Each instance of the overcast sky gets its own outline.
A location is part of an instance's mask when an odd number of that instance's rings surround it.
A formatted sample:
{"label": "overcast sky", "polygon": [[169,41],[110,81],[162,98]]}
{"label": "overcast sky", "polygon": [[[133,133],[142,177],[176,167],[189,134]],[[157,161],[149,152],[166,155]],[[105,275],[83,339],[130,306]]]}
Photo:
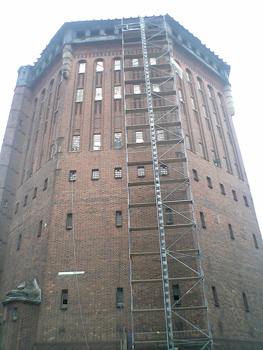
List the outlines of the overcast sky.
{"label": "overcast sky", "polygon": [[240,0],[171,0],[154,1],[140,0],[126,1],[114,0],[86,1],[48,0],[41,2],[29,0],[16,0],[3,3],[0,16],[1,50],[0,60],[1,70],[1,81],[0,90],[1,106],[0,129],[0,145],[3,138],[17,77],[17,69],[22,65],[33,64],[54,35],[64,22],[83,20],[102,19],[168,14],[201,40],[204,44],[231,65],[230,79],[235,106],[236,114],[233,118],[256,210],[259,223],[263,234],[263,185],[261,160],[263,119],[261,106],[263,73],[262,64],[262,41],[263,27],[261,2],[257,0],[244,1]]}

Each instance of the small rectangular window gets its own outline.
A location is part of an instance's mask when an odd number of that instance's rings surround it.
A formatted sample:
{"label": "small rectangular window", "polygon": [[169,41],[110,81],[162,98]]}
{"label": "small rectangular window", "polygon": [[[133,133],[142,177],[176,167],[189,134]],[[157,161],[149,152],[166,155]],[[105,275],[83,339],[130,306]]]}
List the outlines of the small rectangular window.
{"label": "small rectangular window", "polygon": [[16,322],[14,321],[17,321],[18,317],[18,308],[16,307],[13,308],[12,321]]}
{"label": "small rectangular window", "polygon": [[84,62],[80,63],[79,64],[79,68],[78,73],[80,74],[83,73],[81,74],[85,73],[86,65],[86,63]]}
{"label": "small rectangular window", "polygon": [[72,138],[72,151],[79,151],[80,147],[80,135],[74,135]]}
{"label": "small rectangular window", "polygon": [[135,85],[133,86],[134,94],[140,94],[141,92],[141,90],[140,85]]}
{"label": "small rectangular window", "polygon": [[121,60],[115,60],[114,63],[114,70],[116,71],[121,70]]}
{"label": "small rectangular window", "polygon": [[194,168],[193,170],[194,180],[197,181],[199,181],[198,173]]}
{"label": "small rectangular window", "polygon": [[114,171],[114,177],[115,179],[119,179],[122,178],[122,168],[115,168]]}
{"label": "small rectangular window", "polygon": [[28,199],[28,195],[27,194],[24,198],[23,206],[26,206],[27,204]]}
{"label": "small rectangular window", "polygon": [[238,201],[236,191],[234,190],[232,190],[233,199],[236,201]]}
{"label": "small rectangular window", "polygon": [[114,99],[121,99],[122,95],[121,97],[121,86],[115,86],[114,89]]}
{"label": "small rectangular window", "polygon": [[44,181],[43,191],[45,191],[47,189],[48,183],[48,179],[47,177]]}
{"label": "small rectangular window", "polygon": [[140,143],[144,142],[143,137],[143,132],[141,131],[136,131],[136,143]]}
{"label": "small rectangular window", "polygon": [[83,91],[85,90],[81,89],[77,89],[76,100],[76,102],[80,103],[78,102],[83,102]]}
{"label": "small rectangular window", "polygon": [[122,227],[122,212],[120,211],[116,211],[116,227]]}
{"label": "small rectangular window", "polygon": [[101,61],[97,61],[96,64],[96,72],[102,72],[104,68],[104,64],[103,63],[105,62]]}
{"label": "small rectangular window", "polygon": [[211,178],[207,176],[207,183],[209,188],[213,188],[212,183],[212,182]]}
{"label": "small rectangular window", "polygon": [[19,234],[18,239],[17,246],[17,250],[19,250],[21,246],[22,236],[22,234]]}
{"label": "small rectangular window", "polygon": [[225,189],[224,185],[220,183],[220,186],[221,194],[226,195]]}
{"label": "small rectangular window", "polygon": [[19,202],[17,202],[15,208],[15,213],[14,211],[15,215],[18,211],[19,206]]}
{"label": "small rectangular window", "polygon": [[185,135],[185,141],[187,150],[191,150],[190,141],[190,139],[188,135]]}
{"label": "small rectangular window", "polygon": [[168,176],[168,166],[166,165],[161,165],[160,168],[160,175],[163,176]]}
{"label": "small rectangular window", "polygon": [[233,239],[235,239],[232,225],[230,224],[228,224],[229,232],[231,239],[235,240]]}
{"label": "small rectangular window", "polygon": [[219,307],[219,303],[216,287],[214,286],[212,286],[213,297],[214,299],[215,306]]}
{"label": "small rectangular window", "polygon": [[123,288],[118,287],[116,293],[116,297],[117,307],[121,308],[122,306],[123,308]]}
{"label": "small rectangular window", "polygon": [[92,169],[92,180],[98,180],[99,178],[99,169]]}
{"label": "small rectangular window", "polygon": [[165,138],[164,130],[162,129],[157,129],[156,131],[156,135],[157,141],[163,141]]}
{"label": "small rectangular window", "polygon": [[68,291],[69,290],[66,289],[62,290],[61,295],[61,309],[67,309],[68,305]]}
{"label": "small rectangular window", "polygon": [[69,182],[73,182],[76,181],[76,170],[70,170],[69,175]]}
{"label": "small rectangular window", "polygon": [[173,224],[173,220],[172,209],[170,208],[165,208],[165,213],[166,225],[171,225]]}
{"label": "small rectangular window", "polygon": [[253,238],[254,244],[256,249],[260,249],[259,248],[256,236],[257,235],[253,234]]}
{"label": "small rectangular window", "polygon": [[68,213],[67,215],[66,224],[66,228],[67,230],[71,230],[73,226],[73,215],[72,213]]}
{"label": "small rectangular window", "polygon": [[41,220],[40,219],[38,226],[38,232],[37,237],[40,237],[42,232],[43,221]]}
{"label": "small rectangular window", "polygon": [[122,147],[122,133],[120,132],[115,132],[114,135],[114,149],[121,149]]}
{"label": "small rectangular window", "polygon": [[134,67],[138,67],[139,65],[139,59],[135,58],[136,59],[132,59],[132,66]]}
{"label": "small rectangular window", "polygon": [[101,134],[94,134],[93,137],[93,150],[101,150]]}
{"label": "small rectangular window", "polygon": [[206,228],[205,217],[203,212],[200,212],[200,216],[201,224],[202,228]]}
{"label": "small rectangular window", "polygon": [[181,296],[180,289],[179,285],[173,285],[173,298],[174,304],[175,306],[179,306],[181,304],[180,300]]}
{"label": "small rectangular window", "polygon": [[245,293],[242,293],[242,294],[244,305],[246,312],[249,312],[249,307],[247,298]]}
{"label": "small rectangular window", "polygon": [[33,196],[32,197],[33,199],[36,198],[37,194],[37,187],[35,187],[33,191]]}
{"label": "small rectangular window", "polygon": [[151,57],[150,60],[150,65],[156,65],[157,63],[156,62],[156,58],[155,57]]}
{"label": "small rectangular window", "polygon": [[141,166],[137,168],[137,176],[140,177],[145,177],[145,170],[144,166]]}
{"label": "small rectangular window", "polygon": [[95,101],[101,101],[102,99],[102,88],[99,87],[95,89]]}
{"label": "small rectangular window", "polygon": [[247,197],[244,195],[243,194],[243,198],[244,200],[245,206],[249,207],[249,205]]}
{"label": "small rectangular window", "polygon": [[160,92],[160,88],[159,84],[153,84],[152,87],[153,92]]}

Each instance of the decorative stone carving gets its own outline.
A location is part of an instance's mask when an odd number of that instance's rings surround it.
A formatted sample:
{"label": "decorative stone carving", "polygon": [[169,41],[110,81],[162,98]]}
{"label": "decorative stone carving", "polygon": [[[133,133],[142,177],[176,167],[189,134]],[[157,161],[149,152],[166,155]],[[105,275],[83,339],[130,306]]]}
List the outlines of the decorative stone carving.
{"label": "decorative stone carving", "polygon": [[34,280],[30,281],[25,281],[18,286],[16,287],[17,288],[6,293],[6,297],[5,298],[2,302],[3,304],[7,304],[11,302],[18,301],[27,302],[25,303],[40,304],[41,302],[41,290],[36,280],[35,278]]}

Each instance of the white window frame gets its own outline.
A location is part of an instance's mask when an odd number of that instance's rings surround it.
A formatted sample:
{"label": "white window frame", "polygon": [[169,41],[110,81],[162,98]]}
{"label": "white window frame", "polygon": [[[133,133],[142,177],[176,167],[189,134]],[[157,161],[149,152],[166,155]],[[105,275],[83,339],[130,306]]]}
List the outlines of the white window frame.
{"label": "white window frame", "polygon": [[93,150],[101,150],[101,134],[94,134],[93,137]]}
{"label": "white window frame", "polygon": [[83,102],[83,98],[84,90],[82,89],[77,89],[76,98],[76,102],[79,103]]}
{"label": "white window frame", "polygon": [[136,131],[136,135],[135,133],[136,137],[136,143],[143,143],[144,142],[143,135],[143,131]]}
{"label": "white window frame", "polygon": [[92,169],[92,180],[98,180],[100,176],[99,169]]}
{"label": "white window frame", "polygon": [[81,74],[85,73],[86,69],[86,62],[80,62],[79,65],[78,73]]}
{"label": "white window frame", "polygon": [[135,85],[133,86],[134,94],[140,94],[141,93],[141,89],[140,85]]}
{"label": "white window frame", "polygon": [[121,86],[115,86],[114,89],[114,99],[121,99],[122,95],[121,94]]}
{"label": "white window frame", "polygon": [[157,129],[156,132],[156,137],[157,141],[161,141],[165,140],[165,136],[164,131],[163,129]]}
{"label": "white window frame", "polygon": [[122,132],[115,132],[114,135],[114,149],[118,149],[122,148]]}
{"label": "white window frame", "polygon": [[79,151],[80,147],[80,135],[73,135],[72,140],[72,151]]}
{"label": "white window frame", "polygon": [[138,58],[134,58],[133,60],[132,58],[132,66],[134,67],[138,67],[139,65],[139,59]]}
{"label": "white window frame", "polygon": [[102,61],[97,61],[96,64],[96,72],[102,72],[104,69],[104,62]]}
{"label": "white window frame", "polygon": [[118,71],[121,70],[121,60],[117,59],[114,61],[114,71]]}
{"label": "white window frame", "polygon": [[139,166],[137,169],[137,176],[140,177],[145,177],[145,167],[143,166]]}
{"label": "white window frame", "polygon": [[95,89],[95,101],[101,101],[102,99],[102,89],[103,88],[99,87]]}

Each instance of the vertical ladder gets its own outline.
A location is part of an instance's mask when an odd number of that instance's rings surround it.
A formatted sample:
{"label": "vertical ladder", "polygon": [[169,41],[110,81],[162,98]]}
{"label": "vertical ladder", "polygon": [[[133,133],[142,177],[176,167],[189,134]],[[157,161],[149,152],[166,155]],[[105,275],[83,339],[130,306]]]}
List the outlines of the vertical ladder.
{"label": "vertical ladder", "polygon": [[[130,262],[131,309],[132,329],[132,350],[147,349],[151,350],[163,348],[171,350],[194,348],[196,350],[210,349],[212,343],[207,314],[207,306],[204,290],[204,281],[200,261],[200,251],[198,241],[186,153],[177,97],[175,80],[176,74],[170,46],[165,17],[164,16],[130,19],[122,19],[122,32],[123,63],[124,81],[127,172],[129,246]],[[142,177],[136,176],[136,167],[141,167],[145,173]],[[150,167],[152,176],[148,176]],[[137,140],[137,133],[141,135]]]}

